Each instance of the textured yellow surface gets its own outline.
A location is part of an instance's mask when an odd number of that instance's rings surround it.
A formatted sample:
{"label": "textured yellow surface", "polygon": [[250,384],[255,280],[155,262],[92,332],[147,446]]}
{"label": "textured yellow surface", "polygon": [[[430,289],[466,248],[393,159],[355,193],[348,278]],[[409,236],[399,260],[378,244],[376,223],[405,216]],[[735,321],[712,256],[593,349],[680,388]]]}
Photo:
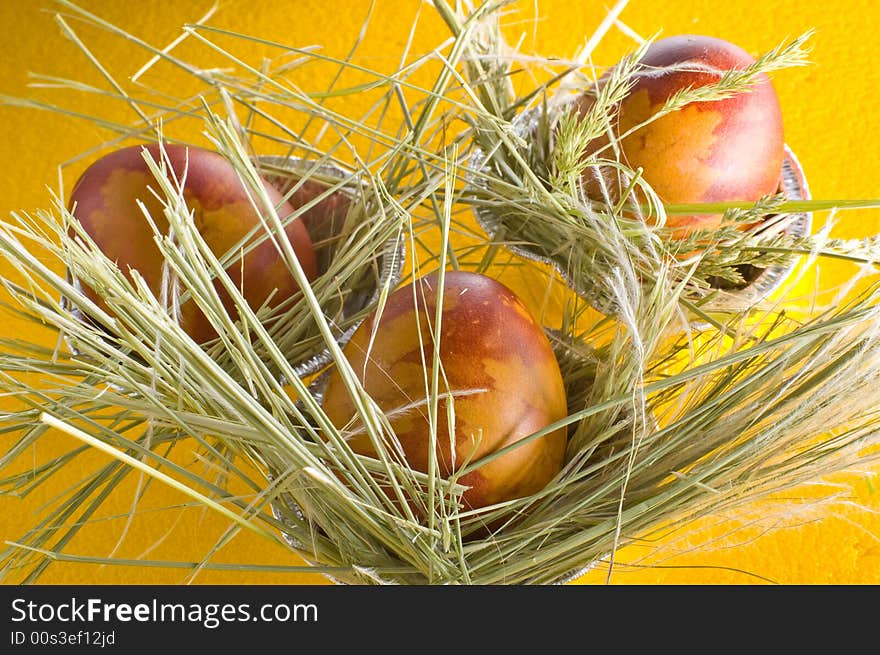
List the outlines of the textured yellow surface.
{"label": "textured yellow surface", "polygon": [[[778,73],[774,78],[783,108],[787,141],[804,165],[814,198],[880,197],[880,125],[875,103],[880,80],[875,51],[880,12],[871,0],[812,1],[775,0],[759,3],[748,0],[659,2],[633,0],[620,16],[628,27],[640,34],[702,33],[727,38],[755,54],[814,27],[812,67]],[[880,494],[876,471],[866,471],[788,494],[784,503],[761,502],[735,517],[712,517],[655,543],[621,549],[612,583],[750,583],[768,580],[786,584],[880,583]],[[74,111],[130,119],[125,107],[111,107],[99,94],[53,94],[43,89],[27,90],[28,71],[81,79],[107,88],[88,60],[60,35],[50,0],[1,0],[0,17],[5,36],[0,41],[0,93],[10,96],[30,95],[64,101]],[[86,121],[5,106],[0,107],[0,169],[3,178],[0,214],[49,206],[49,187],[57,188],[57,165],[108,137]],[[104,557],[116,548],[116,557],[198,562],[223,534],[226,522],[203,510],[149,511],[183,502],[175,492],[154,487],[130,523],[123,519],[103,521],[67,547],[68,552]],[[356,38],[369,5],[366,0],[222,0],[213,24],[297,45],[321,44],[329,55],[344,55]],[[522,36],[521,49],[546,55],[571,56],[605,14],[606,3],[599,1],[523,0],[512,7],[507,18],[510,38]],[[361,61],[390,71],[396,66],[417,11],[425,15],[412,48],[417,53],[439,42],[444,28],[418,0],[378,0],[359,55]],[[82,4],[161,48],[179,35],[182,22],[196,20],[211,6],[211,0],[142,1],[84,0]],[[58,563],[48,567],[43,583],[177,583],[186,579],[186,571],[143,567],[107,567],[78,563]],[[96,455],[24,499],[0,499],[0,540],[13,539],[34,523],[37,510],[102,459]],[[237,535],[213,556],[215,562],[294,565],[298,562],[283,550],[250,535]],[[146,60],[144,54],[97,31],[76,27],[91,49],[117,74],[130,75]],[[214,571],[199,574],[196,583],[326,583],[316,574]],[[835,235],[853,237],[880,232],[880,211],[841,213]],[[633,42],[614,28],[595,54],[596,64],[611,65]],[[842,266],[824,265],[817,276],[824,288],[840,284],[851,271]],[[135,487],[130,485],[112,501],[112,510],[124,516],[133,502]],[[304,71],[302,86],[321,89],[326,72],[318,68]],[[61,436],[52,436],[32,455],[38,460],[66,443]],[[0,316],[0,335],[14,338],[25,326]],[[605,582],[607,569],[585,575],[582,582]],[[258,60],[261,50],[255,45],[237,51]],[[65,180],[68,186],[84,164],[69,167]],[[814,503],[831,492],[841,494],[834,502]],[[0,400],[0,411],[12,408],[8,401]],[[815,222],[822,225],[827,215],[816,215]],[[12,273],[0,264],[0,276]]]}

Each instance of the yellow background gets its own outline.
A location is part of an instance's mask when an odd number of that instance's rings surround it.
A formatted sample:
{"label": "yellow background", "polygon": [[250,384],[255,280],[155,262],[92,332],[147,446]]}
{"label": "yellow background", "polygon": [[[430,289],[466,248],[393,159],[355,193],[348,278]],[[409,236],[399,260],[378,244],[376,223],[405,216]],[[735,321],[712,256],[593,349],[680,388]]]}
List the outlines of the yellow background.
{"label": "yellow background", "polygon": [[[781,72],[773,77],[782,104],[787,142],[798,155],[815,198],[880,198],[880,124],[875,105],[880,74],[876,61],[876,35],[880,14],[873,1],[740,0],[659,2],[632,0],[620,18],[639,35],[699,33],[723,37],[756,54],[813,27],[811,67]],[[828,481],[842,484],[795,490],[779,502],[755,504],[736,517],[712,517],[655,543],[622,549],[612,583],[750,583],[768,580],[786,584],[880,583],[880,493],[874,470]],[[108,137],[91,124],[50,113],[0,106],[0,214],[49,206],[49,187],[57,187],[57,165]],[[102,83],[85,57],[60,35],[51,0],[0,0],[0,94],[50,98],[82,113],[114,113],[100,96],[63,94],[27,88],[29,71]],[[121,541],[116,556],[198,562],[227,527],[225,521],[202,510],[149,511],[182,502],[172,490],[154,488],[132,521],[110,520],[97,524],[67,548],[72,553],[104,557]],[[295,45],[321,44],[325,53],[343,57],[356,38],[369,3],[364,0],[223,0],[211,23]],[[526,51],[569,58],[597,26],[610,2],[587,0],[521,0],[507,12],[507,34]],[[373,67],[393,71],[407,39],[409,28],[420,6],[424,19],[412,49],[419,53],[435,45],[446,34],[429,6],[416,0],[377,0],[358,60]],[[178,36],[182,22],[197,20],[211,5],[211,0],[83,0],[82,4],[161,48]],[[175,583],[188,580],[186,571],[160,568],[110,567],[78,563],[55,563],[41,580],[48,583]],[[96,454],[24,499],[0,498],[0,540],[14,539],[34,523],[38,509],[102,460]],[[214,562],[297,565],[292,555],[251,535],[239,535],[215,555]],[[115,73],[132,74],[147,58],[100,31],[76,27],[89,46]],[[326,583],[315,574],[208,571],[194,578],[199,583]],[[880,231],[880,210],[842,213],[834,234],[850,238]],[[610,65],[633,43],[618,30],[613,30],[596,55],[596,64]],[[818,280],[829,288],[853,272],[842,266],[823,265]],[[40,459],[69,444],[55,434],[38,446],[33,458]],[[129,484],[109,508],[123,515],[130,508],[135,488]],[[25,326],[2,316],[0,334],[14,338]],[[314,77],[306,68],[302,86],[319,89],[327,81]],[[814,501],[830,492],[842,494],[837,500],[816,506]],[[604,582],[606,570],[586,575],[584,582]],[[71,166],[64,175],[68,185],[83,166]],[[828,215],[818,214],[814,223],[823,224]],[[0,398],[0,412],[12,406]],[[11,272],[0,264],[0,276]]]}

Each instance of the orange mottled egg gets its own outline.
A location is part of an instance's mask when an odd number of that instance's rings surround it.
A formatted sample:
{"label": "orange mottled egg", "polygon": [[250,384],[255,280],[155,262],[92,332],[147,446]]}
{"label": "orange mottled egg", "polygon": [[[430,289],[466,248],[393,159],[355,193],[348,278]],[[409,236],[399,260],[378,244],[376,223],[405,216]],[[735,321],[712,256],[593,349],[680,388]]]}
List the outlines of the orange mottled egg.
{"label": "orange mottled egg", "polygon": [[[464,465],[519,441],[566,416],[566,401],[561,372],[551,346],[543,330],[517,296],[503,284],[482,274],[447,272],[441,300],[442,322],[439,351],[442,368],[436,454],[442,476],[449,477]],[[410,467],[426,473],[429,463],[428,383],[435,345],[432,335],[438,299],[438,277],[432,274],[391,293],[380,317],[370,316],[355,333],[343,351],[368,393],[389,418]],[[562,467],[566,438],[564,428],[527,442],[462,476],[458,481],[468,487],[462,502],[472,509],[530,495],[545,487]],[[376,455],[370,439],[360,430],[352,400],[340,376],[334,371],[329,377],[322,405],[333,424],[347,432],[352,450],[361,454]],[[448,398],[454,397],[454,422],[449,425]]]}
{"label": "orange mottled egg", "polygon": [[[158,144],[152,143],[119,149],[104,156],[87,168],[74,187],[69,202],[72,213],[101,250],[127,274],[136,269],[158,298],[161,289],[163,258],[154,240],[154,232],[137,202],[143,203],[161,233],[167,233],[169,227],[161,202],[154,193],[159,187],[144,158],[145,148],[157,163],[162,159]],[[229,161],[216,152],[191,146],[169,144],[164,146],[170,166],[168,175],[183,181],[183,194],[198,230],[213,253],[221,257],[260,224],[260,218],[244,184]],[[269,299],[275,305],[299,294],[300,290],[275,244],[266,239],[242,257],[233,257],[227,271],[252,308],[257,309]],[[307,277],[312,280],[317,273],[314,253],[310,237],[302,221],[297,218],[286,229],[286,234]],[[203,343],[216,336],[216,332],[201,310],[190,300],[180,306],[180,324],[195,341]],[[294,206],[285,200],[277,190],[264,182],[265,187],[282,220],[294,213]],[[217,289],[228,311],[234,312],[234,305],[218,282]],[[103,302],[91,289],[84,289],[97,302]]]}
{"label": "orange mottled egg", "polygon": [[[722,100],[692,103],[639,127],[657,113],[671,96],[688,88],[698,88],[717,82],[726,71],[744,69],[754,62],[753,57],[737,45],[718,38],[696,35],[683,35],[661,39],[649,46],[642,59],[631,89],[619,105],[615,131],[620,140],[621,158],[631,169],[642,168],[644,177],[665,204],[720,203],[757,200],[766,195],[778,192],[784,155],[783,122],[778,98],[769,78],[762,74],[749,89]],[[721,223],[721,214],[669,215],[667,223],[679,237],[698,229],[716,229]],[[586,110],[593,103],[592,95],[584,94],[578,101],[579,109]],[[587,179],[587,188],[596,191],[596,179]],[[590,167],[585,176],[597,176],[596,167]],[[597,143],[592,146],[593,151],[608,142]],[[613,189],[618,185],[613,181],[609,186]]]}

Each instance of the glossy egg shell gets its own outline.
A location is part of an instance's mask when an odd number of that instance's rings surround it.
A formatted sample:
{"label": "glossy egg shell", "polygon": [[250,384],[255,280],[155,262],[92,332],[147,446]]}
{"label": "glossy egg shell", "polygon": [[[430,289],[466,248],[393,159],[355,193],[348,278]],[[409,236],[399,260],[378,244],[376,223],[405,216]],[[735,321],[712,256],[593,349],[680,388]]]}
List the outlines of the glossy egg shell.
{"label": "glossy egg shell", "polygon": [[[447,401],[440,397],[437,455],[442,475],[448,477],[463,465],[531,435],[566,415],[566,398],[560,369],[546,334],[517,296],[498,281],[475,273],[449,271],[446,275],[442,304],[442,326],[439,351],[443,374],[448,384],[440,391],[454,394],[454,454],[447,417]],[[375,313],[361,325],[343,351],[367,392],[389,417],[411,468],[424,472],[429,468],[429,437],[425,368],[431,370],[434,345],[432,334],[437,301],[438,277],[432,274],[392,292],[378,322]],[[531,441],[462,476],[459,481],[470,488],[463,495],[463,504],[471,509],[533,494],[546,486],[562,467],[566,439],[565,428]],[[352,432],[349,442],[354,452],[374,456],[375,451],[368,437],[357,429],[354,406],[340,376],[334,371],[329,377],[323,401],[323,408],[335,426]]]}
{"label": "glossy egg shell", "polygon": [[[763,196],[778,192],[784,153],[783,120],[777,95],[769,78],[763,73],[749,89],[722,100],[691,103],[638,129],[621,140],[621,160],[634,169],[642,167],[644,177],[665,204],[717,203],[758,200]],[[724,71],[742,69],[754,62],[753,57],[737,45],[714,37],[695,35],[681,35],[655,41],[645,52],[634,85],[620,105],[615,131],[618,136],[625,134],[657,113],[672,95],[689,87],[699,88],[718,81]],[[667,224],[679,237],[697,229],[715,229],[721,224],[721,214],[669,215]],[[584,95],[578,102],[582,111],[592,105],[592,96]],[[592,151],[607,142],[595,143]],[[587,175],[595,175],[595,169],[588,169]],[[587,187],[595,189],[595,179]]]}
{"label": "glossy egg shell", "polygon": [[344,244],[345,224],[353,202],[353,194],[347,190],[329,191],[330,185],[325,181],[312,178],[304,179],[293,173],[289,173],[282,179],[274,182],[295,207],[301,208],[310,207],[301,212],[300,217],[311,239],[319,272],[327,270],[333,260],[337,248]]}
{"label": "glossy egg shell", "polygon": [[[72,192],[69,203],[72,212],[99,248],[127,274],[131,268],[137,270],[158,298],[161,288],[163,259],[154,239],[153,231],[136,201],[141,201],[160,230],[165,234],[169,228],[161,203],[150,189],[161,192],[144,159],[144,147],[156,162],[162,161],[158,144],[150,143],[115,150],[95,162],[81,175]],[[164,147],[171,164],[169,174],[178,180],[185,179],[184,196],[199,231],[214,254],[221,257],[261,222],[244,185],[230,163],[218,153],[191,146],[168,144]],[[237,257],[226,269],[253,309],[257,309],[274,293],[270,304],[276,305],[301,292],[274,244],[268,238],[241,259]],[[286,234],[307,277],[311,280],[317,275],[315,257],[309,235],[301,220],[296,219],[286,229]],[[205,342],[216,336],[215,330],[193,301],[181,305],[180,324],[196,342]],[[263,183],[282,221],[296,210],[275,188]],[[234,311],[232,302],[217,282],[217,287],[228,311]],[[99,304],[101,300],[91,289],[84,289]]]}

